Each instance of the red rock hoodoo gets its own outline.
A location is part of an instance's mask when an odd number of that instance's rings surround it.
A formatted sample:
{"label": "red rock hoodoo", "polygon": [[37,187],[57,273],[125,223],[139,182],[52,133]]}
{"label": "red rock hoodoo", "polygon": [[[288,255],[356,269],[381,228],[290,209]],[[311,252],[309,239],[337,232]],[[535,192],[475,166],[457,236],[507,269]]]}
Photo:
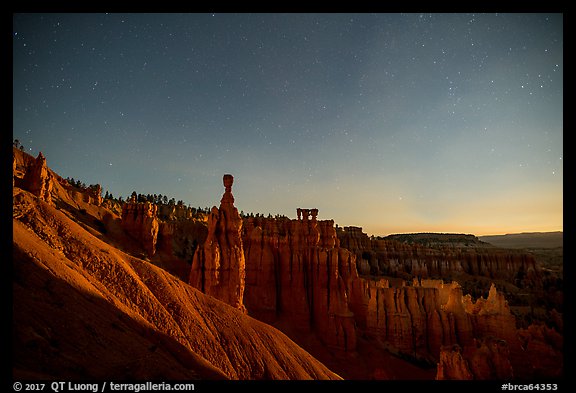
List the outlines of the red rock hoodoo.
{"label": "red rock hoodoo", "polygon": [[234,198],[231,191],[233,183],[233,176],[228,174],[223,177],[225,192],[221,200],[220,208],[213,207],[208,217],[208,233],[203,246],[198,247],[194,255],[190,274],[189,283],[203,292],[227,303],[238,309],[245,311],[244,301],[245,275],[245,261],[241,235],[242,227],[242,219],[234,205]]}

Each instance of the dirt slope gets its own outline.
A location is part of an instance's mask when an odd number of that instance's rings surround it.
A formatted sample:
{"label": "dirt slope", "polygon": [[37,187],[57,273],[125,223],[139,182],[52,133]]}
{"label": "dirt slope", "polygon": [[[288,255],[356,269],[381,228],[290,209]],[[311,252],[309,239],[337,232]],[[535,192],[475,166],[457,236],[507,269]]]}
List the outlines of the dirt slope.
{"label": "dirt slope", "polygon": [[63,378],[212,379],[340,379],[336,375],[276,329],[247,316],[227,305],[203,294],[158,267],[124,253],[97,238],[60,211],[26,192],[14,188],[13,257],[14,270],[13,370],[15,378]]}

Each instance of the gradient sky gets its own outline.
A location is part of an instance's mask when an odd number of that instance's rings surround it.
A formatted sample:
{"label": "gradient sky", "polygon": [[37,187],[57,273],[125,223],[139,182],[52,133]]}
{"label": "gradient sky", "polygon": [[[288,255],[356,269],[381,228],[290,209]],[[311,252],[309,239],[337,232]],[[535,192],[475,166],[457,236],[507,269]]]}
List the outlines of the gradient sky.
{"label": "gradient sky", "polygon": [[35,157],[42,150],[50,167],[62,176],[100,184],[115,196],[127,197],[131,192],[161,194],[201,207],[218,205],[223,192],[222,174],[233,173],[236,206],[245,212],[283,214],[295,219],[297,207],[320,209],[318,219],[333,219],[341,226],[362,226],[367,233],[377,235],[407,232],[460,232],[480,234],[563,230],[563,15],[545,14],[14,14],[13,23],[13,135]]}

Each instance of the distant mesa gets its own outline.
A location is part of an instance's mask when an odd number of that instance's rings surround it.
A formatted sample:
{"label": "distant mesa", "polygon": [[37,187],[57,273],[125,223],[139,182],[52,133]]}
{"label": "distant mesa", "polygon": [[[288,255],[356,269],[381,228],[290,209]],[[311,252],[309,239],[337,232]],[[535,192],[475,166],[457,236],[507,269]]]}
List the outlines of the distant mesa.
{"label": "distant mesa", "polygon": [[523,233],[500,235],[495,235],[479,236],[480,240],[491,244],[498,247],[511,248],[554,248],[563,247],[563,233],[561,230],[556,232],[539,232]]}

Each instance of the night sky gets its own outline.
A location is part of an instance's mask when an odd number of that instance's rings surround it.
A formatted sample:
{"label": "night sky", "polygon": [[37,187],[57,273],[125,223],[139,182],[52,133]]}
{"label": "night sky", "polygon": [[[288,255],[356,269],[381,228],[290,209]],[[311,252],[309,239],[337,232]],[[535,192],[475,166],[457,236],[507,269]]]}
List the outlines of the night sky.
{"label": "night sky", "polygon": [[557,14],[15,14],[13,18],[13,134],[34,157],[42,150],[51,168],[62,176],[100,184],[113,195],[127,197],[132,192],[168,195],[196,207],[217,206],[223,193],[222,175],[229,172],[235,176],[233,191],[239,211],[296,217],[296,207],[320,209],[318,219],[333,219],[341,226],[355,225],[374,235],[408,232],[459,232],[480,234],[563,230],[563,16]]}

